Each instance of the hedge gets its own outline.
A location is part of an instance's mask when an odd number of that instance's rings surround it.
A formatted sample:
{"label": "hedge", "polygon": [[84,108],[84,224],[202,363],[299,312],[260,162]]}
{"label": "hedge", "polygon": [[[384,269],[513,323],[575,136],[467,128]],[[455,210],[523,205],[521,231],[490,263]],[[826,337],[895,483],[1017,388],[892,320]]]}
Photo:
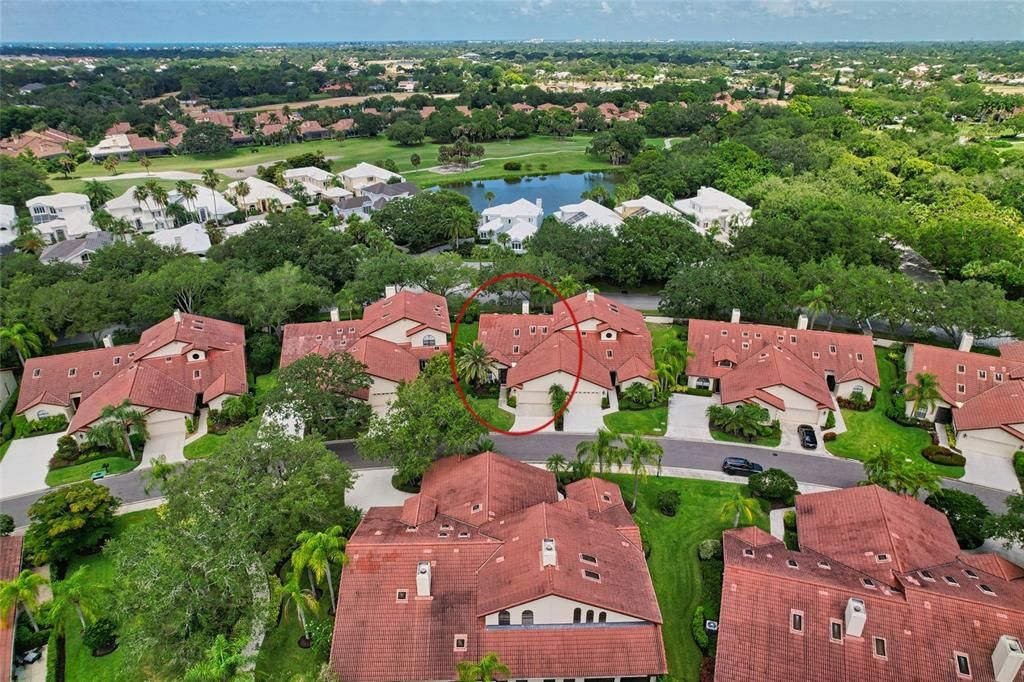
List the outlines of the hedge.
{"label": "hedge", "polygon": [[1024,451],[1019,451],[1014,454],[1013,464],[1015,472],[1018,478],[1024,481]]}
{"label": "hedge", "polygon": [[721,559],[723,554],[722,545],[720,541],[716,539],[707,539],[698,544],[698,556],[701,561],[710,561],[716,559]]}
{"label": "hedge", "polygon": [[699,605],[695,610],[692,621],[692,635],[695,642],[704,653],[708,650],[710,644],[708,635],[705,629],[705,610],[703,605]]}
{"label": "hedge", "polygon": [[922,449],[921,453],[923,457],[934,464],[954,466],[964,466],[966,462],[966,458],[962,455],[941,446],[935,445],[929,445]]}

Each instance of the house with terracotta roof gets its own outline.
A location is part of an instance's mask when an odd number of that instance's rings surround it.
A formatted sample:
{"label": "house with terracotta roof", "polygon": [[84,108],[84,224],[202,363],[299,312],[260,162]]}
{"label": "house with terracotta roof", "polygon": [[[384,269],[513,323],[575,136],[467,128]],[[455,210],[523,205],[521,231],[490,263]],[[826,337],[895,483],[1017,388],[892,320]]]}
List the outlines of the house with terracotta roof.
{"label": "house with terracotta roof", "polygon": [[31,421],[62,413],[70,419],[68,433],[82,439],[91,426],[97,422],[104,407],[126,401],[147,415],[147,428],[151,436],[179,432],[184,433],[186,417],[193,417],[203,405],[218,410],[227,397],[247,393],[244,326],[219,320],[175,311],[174,315],[144,331],[138,343],[115,346],[110,337],[104,338],[104,347],[72,353],[32,358],[26,361],[16,411]]}
{"label": "house with terracotta roof", "polygon": [[771,419],[794,424],[824,425],[828,412],[838,410],[837,397],[849,398],[858,393],[869,401],[880,380],[871,336],[807,329],[807,316],[800,316],[797,329],[779,326],[741,323],[739,310],[734,310],[731,322],[690,319],[687,340],[688,349],[693,356],[687,363],[688,387],[711,390],[724,405],[756,404],[767,409]]}
{"label": "house with terracotta roof", "polygon": [[[600,412],[604,399],[617,404],[616,394],[636,382],[653,388],[654,366],[651,335],[640,312],[592,292],[587,292],[554,304],[552,314],[530,314],[527,303],[523,304],[523,314],[484,314],[480,316],[478,339],[497,363],[498,379],[516,399],[516,416],[550,418],[552,414],[548,392],[551,385],[560,384],[568,393],[575,383],[581,352],[583,360],[576,393],[570,411],[576,414]],[[577,339],[573,315],[579,323],[582,350]]]}
{"label": "house with terracotta roof", "polygon": [[[22,559],[23,537],[19,535],[0,536],[0,581],[8,581],[14,579],[22,571]],[[0,621],[0,680],[10,680],[13,670],[14,643],[16,626],[17,609],[12,608],[5,618]]]}
{"label": "house with terracotta roof", "polygon": [[30,130],[23,133],[15,134],[8,138],[0,139],[0,155],[15,156],[29,152],[38,159],[49,159],[68,154],[65,147],[69,144],[83,141],[80,137],[51,128],[47,128],[41,131]]}
{"label": "house with terracotta roof", "polygon": [[945,515],[911,497],[898,496],[874,485],[797,496],[796,511],[799,550],[789,550],[782,541],[753,526],[723,533],[724,570],[715,673],[716,682],[785,682],[805,680],[904,682],[908,680],[939,681],[1011,682],[1022,679],[1019,673],[1024,657],[1024,569],[995,554],[961,552]]}
{"label": "house with terracotta roof", "polygon": [[364,365],[373,383],[369,388],[358,392],[355,397],[367,402],[377,414],[383,414],[394,399],[399,385],[414,380],[427,360],[439,353],[447,353],[451,329],[446,298],[429,292],[399,291],[390,286],[385,288],[385,297],[364,309],[361,320],[340,320],[338,309],[333,309],[329,322],[299,323],[286,325],[284,329],[280,364],[282,368],[312,353],[325,356],[342,352],[348,353]]}
{"label": "house with terracotta roof", "polygon": [[399,507],[371,507],[347,544],[348,561],[341,576],[330,666],[346,682],[453,680],[460,661],[475,661],[492,652],[510,669],[509,680],[651,680],[667,671],[662,634],[662,618],[643,553],[639,531],[623,503],[619,487],[602,480],[585,479],[567,487],[565,499],[559,499],[553,473],[489,452],[470,457],[453,456],[439,460],[425,473],[420,491]]}
{"label": "house with terracotta roof", "polygon": [[912,401],[907,402],[907,415],[941,424],[952,424],[956,432],[956,446],[966,456],[989,455],[1012,458],[1015,452],[1024,450],[1024,341],[999,346],[999,356],[972,352],[973,335],[965,334],[957,350],[921,344],[910,345],[905,353],[906,383],[917,383],[917,374],[930,374],[936,376],[940,398],[931,406],[914,405]]}
{"label": "house with terracotta roof", "polygon": [[151,156],[167,154],[169,148],[167,144],[132,133],[123,133],[109,134],[95,146],[87,148],[91,158],[98,160],[113,156],[123,159],[126,159],[133,155],[138,156]]}

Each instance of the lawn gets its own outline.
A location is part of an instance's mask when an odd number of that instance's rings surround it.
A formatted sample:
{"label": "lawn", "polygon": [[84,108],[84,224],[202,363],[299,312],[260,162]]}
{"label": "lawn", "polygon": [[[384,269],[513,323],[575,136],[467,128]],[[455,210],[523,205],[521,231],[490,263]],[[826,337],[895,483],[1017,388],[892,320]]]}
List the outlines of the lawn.
{"label": "lawn", "polygon": [[[296,644],[303,633],[293,606],[290,607],[281,622],[268,630],[256,661],[255,679],[259,682],[282,680],[289,680],[298,675],[306,675],[311,679],[324,661],[318,659],[312,649],[303,649]],[[306,614],[310,624],[317,619],[332,619],[328,612],[330,597],[325,588],[321,587],[323,594],[319,602],[319,615]],[[308,582],[303,579],[303,586],[308,587]]]}
{"label": "lawn", "polygon": [[277,385],[277,374],[278,370],[274,369],[269,373],[256,377],[254,389],[256,399],[259,401],[270,391]]}
{"label": "lawn", "polygon": [[647,326],[652,336],[652,345],[655,350],[664,345],[671,337],[673,333],[685,343],[687,336],[686,329],[680,325],[648,324]]}
{"label": "lawn", "polygon": [[[335,172],[348,168],[362,161],[373,163],[391,159],[409,180],[423,187],[494,178],[578,171],[600,171],[614,169],[608,162],[590,157],[584,153],[590,142],[590,135],[579,135],[564,139],[547,136],[534,136],[509,142],[500,141],[484,144],[485,156],[479,165],[468,171],[450,174],[437,174],[426,169],[436,164],[438,144],[429,143],[408,147],[396,144],[381,136],[369,138],[332,139],[271,146],[238,148],[219,154],[152,157],[149,172],[180,171],[200,173],[209,167],[223,172],[222,186],[243,176],[230,171],[245,166],[268,165],[287,158],[310,152],[320,152],[332,159],[332,167]],[[53,174],[49,182],[56,192],[65,191],[80,192],[88,179],[111,175],[100,165],[87,162],[79,166],[69,180],[59,173]],[[148,172],[138,162],[124,161],[116,168],[117,175]],[[132,185],[145,180],[109,180],[119,194]],[[507,171],[502,168],[507,160],[515,160],[522,164],[521,171]],[[419,155],[423,162],[419,169],[414,168],[410,160],[413,154]],[[173,185],[174,181],[160,181],[165,185]]]}
{"label": "lawn", "polygon": [[0,461],[1,463],[8,450],[10,446],[14,439],[7,441],[0,445]]}
{"label": "lawn", "polygon": [[771,447],[778,447],[781,442],[781,431],[765,437],[760,437],[750,441],[740,436],[726,433],[715,429],[710,429],[712,438],[719,441]]}
{"label": "lawn", "polygon": [[474,395],[473,389],[464,382],[460,382],[467,400],[478,415],[494,427],[503,430],[510,430],[515,420],[515,415],[499,407],[497,397],[481,397]]}
{"label": "lawn", "polygon": [[199,438],[185,445],[183,452],[186,459],[191,460],[204,458],[213,454],[220,446],[226,435],[224,434],[207,433]]}
{"label": "lawn", "polygon": [[460,323],[458,327],[458,332],[455,338],[454,343],[456,348],[471,344],[477,340],[479,323]]}
{"label": "lawn", "polygon": [[[697,682],[702,655],[691,636],[691,618],[701,599],[700,565],[696,554],[697,546],[702,540],[710,538],[720,539],[721,532],[730,527],[730,521],[721,521],[721,507],[737,492],[745,491],[743,485],[666,477],[651,477],[640,485],[639,507],[635,517],[652,546],[648,564],[664,622],[663,633],[670,676],[676,679]],[[666,517],[659,512],[656,505],[657,493],[673,488],[680,493],[682,502],[676,517]],[[608,479],[620,484],[624,497],[631,500],[633,479],[627,475],[606,475]],[[769,527],[767,514],[761,513],[756,523],[766,531]]]}
{"label": "lawn", "polygon": [[106,475],[113,475],[127,472],[136,468],[140,462],[126,457],[114,456],[94,460],[84,463],[56,469],[49,471],[45,479],[47,486],[54,487],[89,479],[92,473],[101,470],[105,464],[110,465]]}
{"label": "lawn", "polygon": [[[115,678],[115,673],[121,664],[123,654],[120,649],[104,657],[96,658],[81,644],[81,629],[77,618],[73,614],[66,623],[66,682],[92,682],[96,680],[110,680]],[[76,557],[69,563],[68,572],[72,572],[83,566],[87,566],[88,583],[99,588],[106,588],[112,584],[114,569],[112,561],[102,553],[82,557]],[[156,510],[147,510],[117,516],[114,521],[113,533],[115,537],[123,532],[130,526],[155,517]]]}
{"label": "lawn", "polygon": [[607,428],[619,433],[632,434],[652,435],[659,436],[664,435],[667,423],[667,406],[660,406],[641,410],[623,410],[605,416],[604,421]]}
{"label": "lawn", "polygon": [[944,477],[959,478],[964,475],[964,467],[937,465],[928,461],[920,454],[922,449],[931,444],[931,436],[922,429],[900,425],[885,416],[885,410],[891,399],[892,392],[898,381],[896,365],[887,357],[888,350],[878,348],[875,353],[879,369],[881,387],[874,392],[875,406],[869,411],[842,410],[842,415],[848,430],[838,435],[834,441],[825,442],[826,449],[833,455],[863,461],[865,456],[882,448],[889,448],[915,461],[934,468]]}

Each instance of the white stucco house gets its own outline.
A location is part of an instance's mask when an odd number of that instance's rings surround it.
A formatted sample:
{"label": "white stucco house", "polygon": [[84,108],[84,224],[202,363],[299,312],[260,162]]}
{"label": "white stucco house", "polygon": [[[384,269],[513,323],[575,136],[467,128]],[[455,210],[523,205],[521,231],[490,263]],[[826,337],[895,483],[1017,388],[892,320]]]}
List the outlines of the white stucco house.
{"label": "white stucco house", "polygon": [[707,234],[714,231],[717,239],[728,243],[734,230],[752,224],[752,208],[744,202],[726,193],[711,187],[701,187],[696,196],[674,202],[674,207],[692,221],[700,232]]}
{"label": "white stucco house", "polygon": [[525,253],[525,241],[535,235],[543,219],[543,211],[541,199],[531,202],[525,199],[519,199],[513,202],[489,207],[481,211],[481,216],[477,231],[478,238],[498,242],[501,235],[508,235],[508,246],[517,253]]}
{"label": "white stucco house", "polygon": [[623,222],[622,218],[615,211],[589,199],[578,203],[564,205],[556,212],[555,216],[559,221],[568,225],[587,228],[607,227],[614,232]]}
{"label": "white stucco house", "polygon": [[15,209],[13,205],[0,204],[0,246],[4,246],[11,243],[17,236],[15,229],[17,221],[17,217]]}
{"label": "white stucco house", "polygon": [[161,246],[181,248],[185,253],[204,256],[211,246],[210,238],[205,228],[198,223],[190,223],[181,227],[157,231],[149,235],[150,239]]}
{"label": "white stucco house", "polygon": [[78,193],[63,192],[54,194],[35,197],[25,202],[35,228],[50,243],[83,236],[97,229],[91,224],[92,210],[89,199],[86,195]]}
{"label": "white stucco house", "polygon": [[[295,204],[297,200],[273,184],[256,177],[252,177],[233,182],[227,186],[226,191],[232,197],[235,204],[242,210],[248,213],[267,213],[274,207],[287,208]],[[244,182],[248,190],[244,196],[238,194],[239,185]]]}
{"label": "white stucco house", "polygon": [[363,187],[379,183],[387,183],[393,178],[397,178],[399,182],[405,182],[405,177],[369,163],[361,162],[359,164],[340,173],[344,188],[359,196]]}
{"label": "white stucco house", "polygon": [[615,212],[624,220],[630,218],[640,218],[652,215],[665,215],[676,218],[682,218],[682,215],[675,208],[648,195],[636,199],[626,201],[615,208]]}

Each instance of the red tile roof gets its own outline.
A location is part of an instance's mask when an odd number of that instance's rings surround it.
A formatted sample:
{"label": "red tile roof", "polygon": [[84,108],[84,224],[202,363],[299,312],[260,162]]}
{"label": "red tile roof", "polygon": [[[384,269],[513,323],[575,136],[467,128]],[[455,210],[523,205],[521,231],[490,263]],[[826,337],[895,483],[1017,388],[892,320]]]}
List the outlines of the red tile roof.
{"label": "red tile roof", "polygon": [[330,126],[331,129],[340,132],[344,132],[352,129],[355,124],[354,119],[350,118],[345,118],[339,120]]}
{"label": "red tile roof", "polygon": [[[931,562],[957,550],[945,518],[916,501],[864,487],[800,496],[797,511],[800,551],[791,551],[759,529],[727,530],[723,539],[725,562],[715,679],[721,682],[788,682],[792,680],[828,680],[832,682],[958,680],[954,667],[954,651],[968,655],[974,680],[994,681],[990,658],[1001,635],[1024,636],[1024,580],[1005,580],[1006,572],[989,572],[1005,560],[980,559],[991,555],[966,555],[936,564]],[[905,568],[887,584],[863,582],[875,577],[847,563],[859,551],[873,555],[883,543],[884,528],[890,529],[893,550]],[[850,636],[844,629],[841,641],[830,641],[831,622],[842,623],[850,597],[863,600],[867,619],[861,637]],[[826,543],[829,549],[842,551],[841,558],[809,547],[804,533],[813,526],[820,540],[831,523],[836,537]],[[874,656],[874,637],[885,638],[886,660]],[[791,631],[791,611],[802,613],[802,633]],[[811,505],[799,504],[806,498],[826,498]],[[944,539],[934,543],[927,536],[937,533]],[[921,541],[931,544],[920,548],[910,546]],[[983,584],[995,594],[982,592]],[[975,579],[963,571],[973,570]]]}
{"label": "red tile roof", "polygon": [[[13,579],[20,573],[22,565],[22,554],[23,536],[5,536],[0,538],[0,581],[5,581]],[[0,621],[0,679],[6,680],[10,678],[10,673],[12,669],[16,618],[16,609],[11,609],[6,618]]]}
{"label": "red tile roof", "polygon": [[451,332],[446,298],[429,292],[414,292],[406,289],[398,292],[394,295],[377,301],[367,306],[362,314],[364,324],[362,334],[369,334],[388,326],[401,319],[408,319],[446,334]]}
{"label": "red tile roof", "polygon": [[367,367],[367,373],[374,377],[378,377],[396,382],[409,382],[415,379],[419,373],[419,360],[405,346],[371,336],[366,336],[356,342],[348,351],[353,357]]}
{"label": "red tile roof", "polygon": [[[690,319],[687,339],[688,348],[693,355],[687,366],[687,375],[722,379],[723,392],[728,387],[731,398],[722,401],[749,400],[758,390],[760,398],[771,401],[762,389],[781,384],[813,399],[823,406],[835,407],[825,376],[832,374],[837,383],[860,380],[878,388],[880,384],[872,337],[816,330],[800,330],[777,326]],[[719,362],[728,362],[732,365],[721,366]]]}
{"label": "red tile roof", "polygon": [[[537,314],[521,315],[481,314],[478,338],[496,360],[509,367],[508,386],[520,386],[525,382],[560,370],[575,375],[579,364],[579,348],[574,324],[566,306],[560,301],[554,305],[552,315]],[[640,312],[599,295],[581,294],[566,300],[581,326],[591,326],[591,331],[582,331],[584,358],[581,378],[605,388],[612,388],[610,372],[615,371],[619,382],[634,378],[652,378],[654,369],[651,337]],[[601,332],[615,331],[615,339],[601,339]],[[513,352],[518,345],[519,353]]]}
{"label": "red tile roof", "polygon": [[953,411],[953,423],[958,431],[999,427],[1021,439],[1019,426],[1024,423],[1024,380],[1012,380],[996,386],[971,399]]}
{"label": "red tile roof", "polygon": [[30,150],[36,158],[46,159],[66,154],[65,145],[70,142],[82,142],[81,138],[52,128],[48,128],[39,132],[31,130],[0,140],[0,154],[8,156],[16,156]]}
{"label": "red tile roof", "polygon": [[117,122],[108,128],[105,133],[107,136],[119,134],[124,134],[128,133],[132,126],[132,124],[128,122]]}
{"label": "red tile roof", "polygon": [[162,142],[132,133],[126,133],[125,136],[133,152],[141,152],[164,151],[169,147]]}
{"label": "red tile roof", "polygon": [[[447,458],[437,461],[424,478],[423,491],[400,507],[370,508],[346,547],[349,560],[342,574],[330,666],[347,682],[380,682],[454,679],[456,663],[494,652],[511,670],[511,678],[611,677],[662,674],[667,670],[658,609],[642,553],[612,526],[591,518],[579,503],[551,503],[557,496],[552,473],[490,453],[468,458]],[[611,610],[607,603],[652,616],[651,621],[486,626],[489,604],[506,601],[513,595],[554,595],[562,591],[576,596],[582,605]],[[463,510],[474,485],[483,493],[487,511],[510,509],[508,516],[477,512],[468,523],[446,513],[444,509]],[[575,570],[581,564],[579,552],[595,555],[601,582],[591,581]],[[551,536],[557,545],[556,566],[540,567],[540,540]],[[423,560],[430,563],[430,596],[417,597],[416,570]],[[464,639],[464,650],[455,650],[456,637]],[[546,491],[536,503],[538,486]],[[437,513],[430,519],[435,499]]]}

